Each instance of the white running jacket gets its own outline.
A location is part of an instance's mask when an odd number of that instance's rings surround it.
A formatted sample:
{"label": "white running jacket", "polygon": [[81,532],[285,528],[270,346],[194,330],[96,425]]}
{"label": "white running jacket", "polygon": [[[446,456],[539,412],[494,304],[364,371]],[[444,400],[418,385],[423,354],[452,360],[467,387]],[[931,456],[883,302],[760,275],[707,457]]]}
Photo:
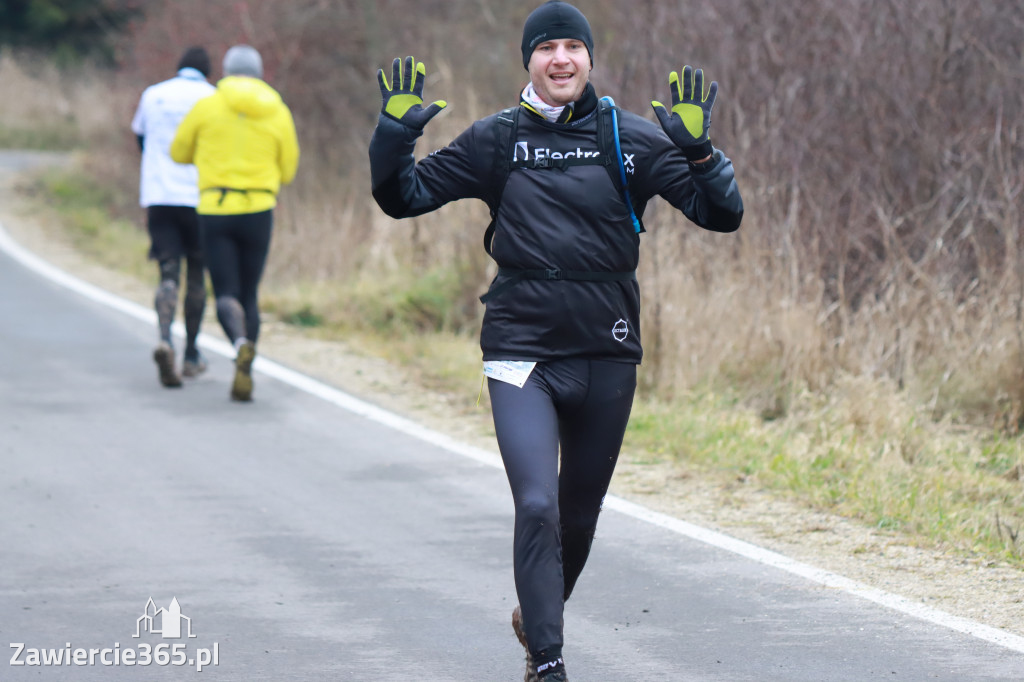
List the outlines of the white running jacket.
{"label": "white running jacket", "polygon": [[149,87],[143,92],[131,124],[134,133],[143,137],[143,146],[140,179],[140,206],[145,207],[153,205],[184,206],[197,206],[199,201],[198,178],[195,166],[175,163],[171,158],[169,150],[179,124],[197,101],[214,93],[216,88],[206,80],[199,71],[191,68],[184,68],[179,71],[177,76]]}

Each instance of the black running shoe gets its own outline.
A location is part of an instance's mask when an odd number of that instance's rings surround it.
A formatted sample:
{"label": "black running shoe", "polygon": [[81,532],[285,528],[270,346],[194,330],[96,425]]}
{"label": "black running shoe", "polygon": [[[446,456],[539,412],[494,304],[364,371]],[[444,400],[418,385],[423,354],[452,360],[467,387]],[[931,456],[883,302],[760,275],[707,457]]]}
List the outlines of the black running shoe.
{"label": "black running shoe", "polygon": [[158,367],[160,383],[165,387],[172,388],[182,386],[182,381],[175,369],[175,358],[174,351],[170,344],[162,341],[156,348],[153,353],[153,358]]}
{"label": "black running shoe", "polygon": [[567,682],[567,678],[564,663],[561,657],[558,658],[545,664],[538,664],[537,669],[537,675],[536,679],[540,682]]}

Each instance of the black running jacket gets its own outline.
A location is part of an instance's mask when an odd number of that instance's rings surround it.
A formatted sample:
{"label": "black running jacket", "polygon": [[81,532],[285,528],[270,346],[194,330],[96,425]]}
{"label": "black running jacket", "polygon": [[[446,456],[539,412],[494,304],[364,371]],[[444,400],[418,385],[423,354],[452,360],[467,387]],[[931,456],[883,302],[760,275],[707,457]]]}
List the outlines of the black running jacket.
{"label": "black running jacket", "polygon": [[[369,146],[373,195],[385,214],[397,219],[425,214],[457,199],[474,198],[486,201],[496,220],[490,253],[500,268],[491,291],[519,270],[622,273],[636,271],[639,257],[639,235],[635,231],[622,192],[602,165],[579,165],[566,168],[514,168],[503,189],[495,186],[494,155],[506,152],[496,145],[496,114],[477,121],[445,147],[416,162],[413,155],[416,139],[423,134],[382,113]],[[641,362],[639,287],[635,279],[611,281],[575,281],[563,279],[525,279],[508,286],[487,301],[481,334],[483,360],[550,360],[575,356],[635,363]],[[744,208],[731,163],[719,150],[699,169],[691,165],[657,124],[622,110],[618,116],[622,155],[637,216],[641,217],[648,201],[658,194],[698,226],[717,232],[733,232],[740,226]],[[564,124],[551,123],[526,108],[521,110],[513,153],[538,158],[597,153],[597,100],[590,85],[576,108],[576,119]]]}

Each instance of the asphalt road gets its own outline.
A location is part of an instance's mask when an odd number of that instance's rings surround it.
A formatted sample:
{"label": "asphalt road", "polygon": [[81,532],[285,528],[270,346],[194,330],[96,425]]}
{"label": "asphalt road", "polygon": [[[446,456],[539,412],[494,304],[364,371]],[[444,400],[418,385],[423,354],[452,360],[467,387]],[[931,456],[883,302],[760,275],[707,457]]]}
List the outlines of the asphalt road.
{"label": "asphalt road", "polygon": [[[212,351],[210,372],[177,391],[160,388],[150,354],[156,336],[153,325],[60,287],[0,252],[0,640],[12,646],[0,668],[0,680],[212,679],[216,680],[507,681],[522,679],[522,653],[508,622],[515,600],[511,571],[512,504],[503,472],[488,462],[340,407],[321,395],[257,372],[254,404],[233,404],[227,397],[232,364]],[[565,658],[572,681],[809,681],[1024,680],[1024,653],[884,606],[609,508],[602,517],[592,558],[567,609]],[[184,626],[180,639],[145,630],[148,599],[167,610],[175,598],[185,619],[158,617]],[[75,655],[85,664],[44,665],[42,656]],[[170,660],[185,665],[157,664],[161,644]]]}

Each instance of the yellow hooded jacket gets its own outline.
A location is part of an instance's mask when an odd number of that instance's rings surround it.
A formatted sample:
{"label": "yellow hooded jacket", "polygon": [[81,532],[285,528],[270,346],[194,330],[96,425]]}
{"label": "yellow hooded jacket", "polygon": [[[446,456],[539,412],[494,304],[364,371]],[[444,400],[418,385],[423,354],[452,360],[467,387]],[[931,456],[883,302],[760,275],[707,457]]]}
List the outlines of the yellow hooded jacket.
{"label": "yellow hooded jacket", "polygon": [[228,76],[219,81],[215,93],[198,101],[179,126],[170,149],[171,156],[177,163],[194,164],[198,170],[200,195],[198,214],[216,215],[254,213],[274,208],[281,185],[290,183],[295,176],[299,158],[298,142],[291,112],[274,89],[259,78]]}

